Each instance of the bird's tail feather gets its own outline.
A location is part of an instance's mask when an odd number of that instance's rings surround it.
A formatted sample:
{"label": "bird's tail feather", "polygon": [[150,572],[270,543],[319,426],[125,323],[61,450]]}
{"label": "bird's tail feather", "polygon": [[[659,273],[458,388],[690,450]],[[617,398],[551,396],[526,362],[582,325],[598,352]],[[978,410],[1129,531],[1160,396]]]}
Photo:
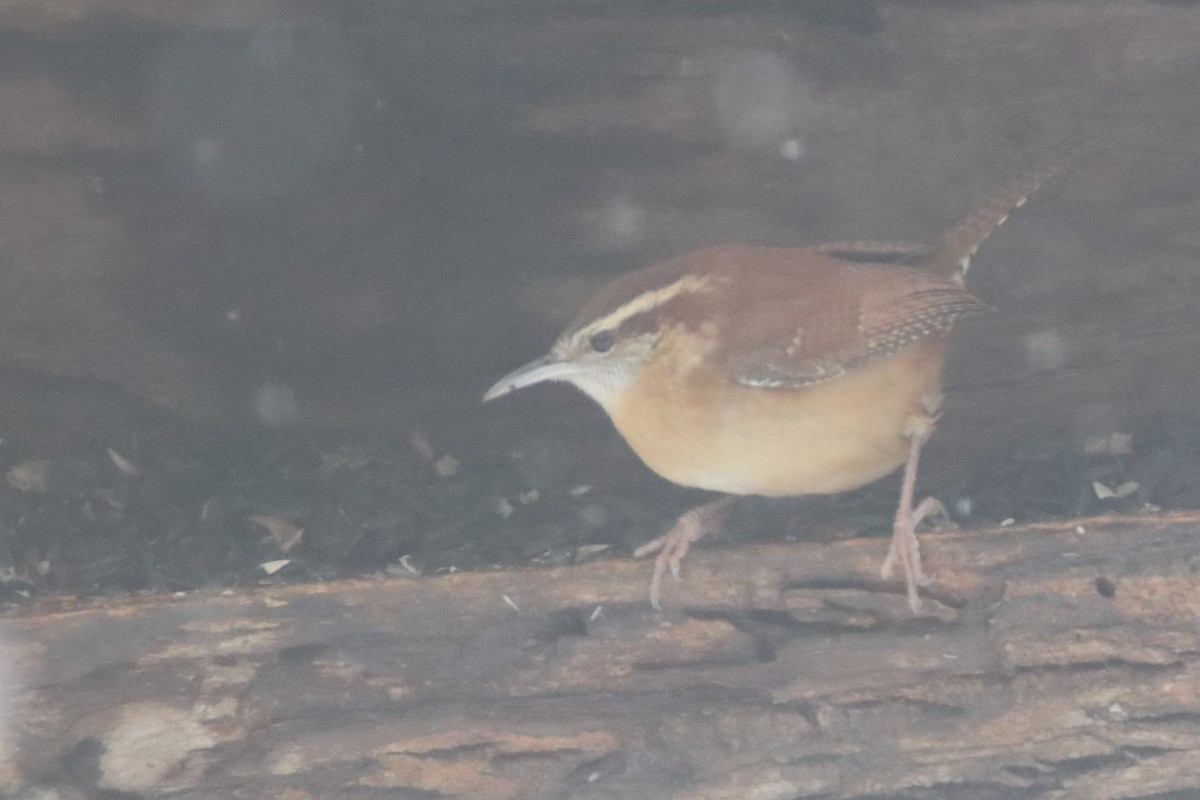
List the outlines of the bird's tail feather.
{"label": "bird's tail feather", "polygon": [[924,266],[938,274],[962,283],[970,266],[972,258],[982,243],[1004,223],[1012,211],[1022,206],[1045,182],[1065,169],[1082,149],[1082,142],[1074,139],[1054,149],[1054,155],[1045,159],[1042,163],[1009,183],[990,196],[982,205],[943,234],[934,244],[930,252],[923,260]]}

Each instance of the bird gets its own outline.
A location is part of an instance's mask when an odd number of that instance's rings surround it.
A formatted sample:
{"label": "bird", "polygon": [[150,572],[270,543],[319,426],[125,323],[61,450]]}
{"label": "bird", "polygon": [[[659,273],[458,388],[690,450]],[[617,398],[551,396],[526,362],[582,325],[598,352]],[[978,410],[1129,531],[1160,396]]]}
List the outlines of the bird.
{"label": "bird", "polygon": [[662,580],[668,570],[678,579],[681,561],[692,544],[719,526],[732,498],[749,495],[774,497],[837,493],[866,486],[904,467],[889,549],[879,572],[888,581],[899,565],[911,613],[921,614],[920,586],[927,583],[915,529],[925,518],[946,511],[935,497],[913,503],[921,450],[938,424],[942,399],[941,374],[948,338],[957,320],[990,307],[965,289],[965,278],[976,251],[993,232],[1068,160],[1056,157],[1020,175],[927,245],[849,240],[799,248],[741,244],[708,246],[621,276],[588,300],[545,355],[505,375],[484,394],[485,402],[543,382],[569,382],[600,405],[629,446],[651,470],[672,483],[725,495],[686,512],[667,532],[634,551],[636,557],[656,556],[649,592],[652,606],[661,610]]}

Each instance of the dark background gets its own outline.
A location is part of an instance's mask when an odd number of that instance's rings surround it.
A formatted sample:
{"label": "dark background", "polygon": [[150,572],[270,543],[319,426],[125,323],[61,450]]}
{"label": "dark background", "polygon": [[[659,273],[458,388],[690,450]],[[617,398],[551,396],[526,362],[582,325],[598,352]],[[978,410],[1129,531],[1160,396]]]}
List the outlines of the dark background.
{"label": "dark background", "polygon": [[[998,310],[960,325],[947,371],[947,409],[922,480],[968,523],[1198,503],[1200,331],[1196,315],[1200,242],[1200,11],[1188,3],[558,2],[146,3],[83,1],[0,9],[0,466],[9,473],[0,497],[0,561],[16,593],[183,587],[262,578],[259,562],[286,556],[297,579],[384,568],[414,554],[421,569],[577,559],[593,543],[620,553],[656,534],[699,495],[672,488],[640,466],[588,401],[563,388],[536,389],[483,408],[478,397],[499,376],[542,352],[588,294],[618,273],[706,244],[739,241],[790,246],[836,239],[929,239],[1063,141],[1091,134],[1096,142],[980,250],[969,286]],[[732,526],[766,536],[839,535],[882,527],[894,499],[894,480],[871,492],[809,503],[743,503]],[[283,519],[305,530],[298,548],[283,553],[251,515]]]}

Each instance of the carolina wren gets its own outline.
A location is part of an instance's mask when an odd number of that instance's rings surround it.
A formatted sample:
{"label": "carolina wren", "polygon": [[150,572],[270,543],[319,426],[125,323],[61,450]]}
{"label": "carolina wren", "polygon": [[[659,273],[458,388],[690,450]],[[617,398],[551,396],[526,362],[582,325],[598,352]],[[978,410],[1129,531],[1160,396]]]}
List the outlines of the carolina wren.
{"label": "carolina wren", "polygon": [[[620,277],[586,304],[547,355],[505,376],[484,395],[486,401],[543,381],[569,381],[601,405],[628,444],[653,471],[677,484],[736,495],[778,496],[835,493],[864,486],[906,465],[889,553],[881,570],[885,580],[900,563],[910,607],[919,614],[918,585],[924,581],[915,527],[942,506],[933,498],[912,504],[920,450],[937,423],[941,396],[940,375],[947,338],[956,319],[987,307],[964,289],[964,276],[978,247],[1060,164],[1030,172],[1008,185],[927,248],[858,241],[788,249],[740,244],[701,249]],[[675,576],[688,546],[720,522],[728,497],[687,512],[669,532],[635,551],[638,557],[658,553],[649,594],[653,607],[660,607],[661,578],[668,567]],[[891,251],[913,257],[909,267],[878,263]]]}

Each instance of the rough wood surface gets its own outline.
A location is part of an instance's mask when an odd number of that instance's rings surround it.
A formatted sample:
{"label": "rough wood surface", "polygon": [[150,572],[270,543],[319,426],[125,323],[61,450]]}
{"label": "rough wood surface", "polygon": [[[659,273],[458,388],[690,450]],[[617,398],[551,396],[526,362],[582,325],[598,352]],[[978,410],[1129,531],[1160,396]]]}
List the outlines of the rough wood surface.
{"label": "rough wood surface", "polygon": [[645,601],[648,564],[614,559],[568,568],[373,580],[97,602],[55,601],[0,619],[5,693],[3,789],[29,798],[51,788],[66,798],[105,789],[144,797],[753,798],[1183,798],[1200,794],[1200,585],[1200,514],[1191,513],[927,534],[924,549],[938,580],[928,590],[926,616],[910,618],[900,586],[875,579],[885,542],[874,540],[699,550],[686,563],[685,581],[669,587],[670,612],[654,614]]}

